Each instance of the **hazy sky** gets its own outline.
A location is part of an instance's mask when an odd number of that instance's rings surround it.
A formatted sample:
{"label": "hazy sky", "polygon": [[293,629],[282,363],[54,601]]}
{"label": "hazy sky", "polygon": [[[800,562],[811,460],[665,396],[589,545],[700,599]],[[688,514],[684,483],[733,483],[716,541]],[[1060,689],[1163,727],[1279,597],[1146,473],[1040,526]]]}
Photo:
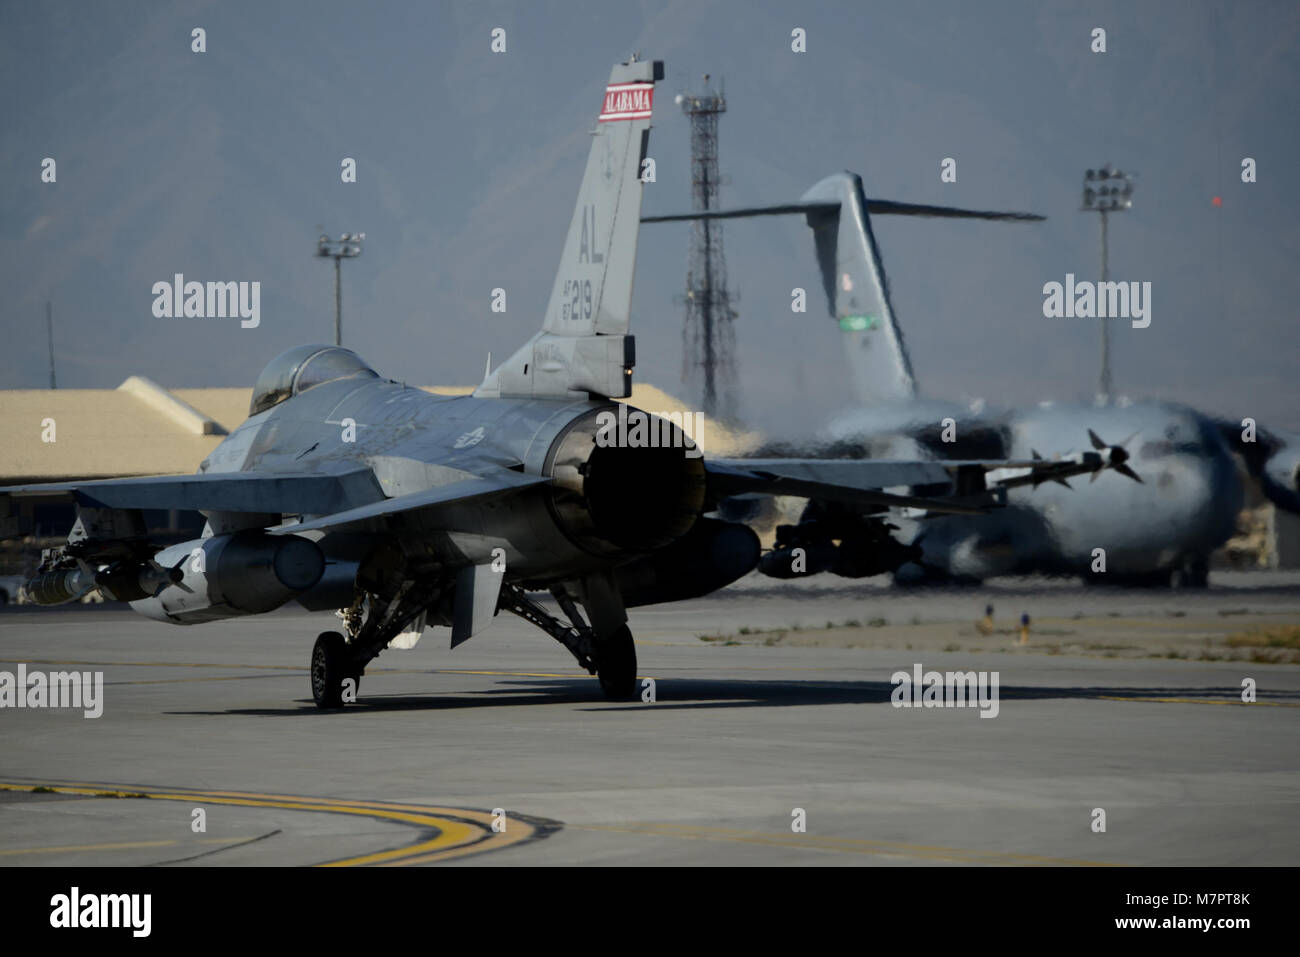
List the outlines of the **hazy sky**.
{"label": "hazy sky", "polygon": [[[651,144],[659,181],[646,189],[646,213],[689,208],[688,125],[670,98],[707,72],[725,79],[729,110],[720,123],[725,205],[791,200],[824,174],[845,168],[862,173],[869,197],[1042,212],[1050,218],[1039,226],[880,218],[874,223],[919,385],[930,396],[1008,404],[1091,396],[1098,372],[1099,321],[1044,319],[1042,284],[1098,272],[1098,217],[1078,211],[1082,170],[1108,161],[1137,174],[1134,208],[1112,219],[1111,276],[1153,283],[1150,328],[1113,324],[1116,389],[1299,427],[1300,186],[1289,158],[1300,156],[1300,4],[1273,3],[706,2],[506,2],[328,3],[5,3],[0,8],[1,323],[0,388],[41,388],[47,383],[44,302],[53,298],[60,386],[110,388],[136,372],[170,386],[250,385],[267,360],[290,345],[333,338],[333,266],[313,256],[316,232],[366,231],[364,256],[344,264],[344,339],[385,375],[417,383],[477,384],[487,351],[502,360],[539,327],[610,65],[634,51],[667,61]],[[795,218],[727,224],[724,242],[736,294],[740,405],[753,425],[786,433],[809,427],[851,400],[834,322],[826,317],[806,226]],[[682,395],[681,295],[689,227],[676,224],[643,228],[633,307],[639,378]],[[261,327],[241,330],[237,319],[155,319],[151,286],[180,272],[188,279],[261,281]],[[813,306],[805,316],[790,314],[790,289],[808,287]],[[340,182],[342,157],[357,158],[358,183]],[[489,311],[492,288],[507,289],[508,313]],[[957,183],[940,183],[940,161],[957,159]],[[1240,182],[1244,156],[1258,161],[1258,183]],[[1107,29],[1107,53],[1090,52],[1092,28]],[[42,158],[57,159],[57,183],[41,183]],[[490,52],[490,31],[506,29],[507,53]],[[807,30],[807,53],[790,51],[792,28]],[[207,52],[190,52],[193,27],[206,29]]]}

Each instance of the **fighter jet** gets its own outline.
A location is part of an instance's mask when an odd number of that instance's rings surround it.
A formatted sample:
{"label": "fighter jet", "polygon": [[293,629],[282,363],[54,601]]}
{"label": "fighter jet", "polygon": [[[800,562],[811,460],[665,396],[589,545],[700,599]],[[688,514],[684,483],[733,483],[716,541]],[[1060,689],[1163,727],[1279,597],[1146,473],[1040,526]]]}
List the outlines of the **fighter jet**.
{"label": "fighter jet", "polygon": [[[428,625],[448,627],[453,649],[487,626],[503,608],[557,639],[615,700],[636,693],[636,652],[625,608],[698,596],[726,585],[755,568],[761,549],[749,527],[707,515],[721,498],[755,492],[799,494],[876,510],[901,505],[974,514],[1000,504],[1016,482],[1063,478],[1106,468],[1104,457],[1090,450],[1061,462],[706,460],[673,422],[612,401],[629,396],[634,359],[629,313],[655,82],[663,78],[662,63],[633,59],[612,69],[592,136],[591,148],[541,329],[468,396],[437,396],[382,377],[353,351],[335,346],[303,345],[273,359],[256,379],[248,418],[200,464],[197,474],[0,488],[0,502],[55,495],[72,497],[78,515],[67,544],[48,550],[27,590],[42,605],[74,600],[93,588],[162,623],[193,624],[267,612],[294,599],[310,610],[335,609],[344,625],[318,635],[309,661],[313,699],[323,709],[353,701],[366,665],[387,648],[411,647]],[[194,509],[207,519],[202,538],[162,548],[144,534],[140,509]],[[936,488],[935,496],[886,493],[892,485]],[[987,473],[1013,467],[1017,475],[986,482]],[[11,515],[4,534],[22,533]],[[534,595],[549,591],[554,607]]]}
{"label": "fighter jet", "polygon": [[[798,548],[806,574],[827,570],[850,578],[893,571],[898,582],[975,582],[997,575],[1043,573],[1116,583],[1206,586],[1209,554],[1232,535],[1244,493],[1227,437],[1242,429],[1173,403],[1150,401],[1101,405],[1052,404],[1026,409],[979,408],[920,398],[871,223],[871,214],[1021,221],[1042,219],[1032,214],[974,211],[866,198],[861,177],[845,171],[822,179],[796,202],[782,205],[645,217],[645,222],[801,214],[811,228],[830,315],[842,338],[859,405],[828,424],[818,454],[834,456],[917,456],[939,460],[979,457],[1051,458],[1090,448],[1104,454],[1115,473],[1073,489],[1066,482],[1028,483],[1012,491],[1007,508],[975,516],[896,513],[889,520],[841,504],[812,500],[796,524],[778,527],[776,548],[763,556],[761,569],[779,578],[796,574],[790,555]],[[1253,447],[1238,443],[1271,497],[1280,504],[1296,499],[1298,444],[1267,433]],[[896,546],[882,549],[885,532]]]}

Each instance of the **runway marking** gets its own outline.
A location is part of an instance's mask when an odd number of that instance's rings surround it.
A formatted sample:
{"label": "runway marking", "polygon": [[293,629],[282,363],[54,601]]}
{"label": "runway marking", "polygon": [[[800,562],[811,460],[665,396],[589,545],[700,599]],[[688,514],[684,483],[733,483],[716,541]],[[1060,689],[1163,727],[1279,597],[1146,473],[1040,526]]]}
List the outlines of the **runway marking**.
{"label": "runway marking", "polygon": [[509,671],[477,670],[442,669],[424,669],[418,673],[441,674],[452,674],[486,676],[530,677],[547,678],[583,678],[591,676],[584,672],[560,673],[544,673]]}
{"label": "runway marking", "polygon": [[1103,867],[1120,866],[1104,862],[1013,853],[980,851],[939,846],[920,845],[842,837],[822,837],[805,834],[752,831],[718,827],[647,823],[624,825],[567,825],[571,829],[615,832],[744,843],[750,844],[893,857],[902,857],[995,865],[1018,864]]}
{"label": "runway marking", "polygon": [[[130,794],[156,799],[354,815],[412,825],[422,830],[422,839],[406,846],[325,862],[315,866],[336,867],[377,865],[394,866],[433,862],[495,850],[546,837],[561,826],[558,822],[507,812],[505,832],[493,831],[494,816],[490,812],[468,809],[331,798],[314,798],[289,795],[183,789],[143,789],[131,787]],[[124,792],[117,786],[72,782],[49,783],[0,781],[0,790],[31,792],[36,786],[57,793],[120,798]]]}
{"label": "runway marking", "polygon": [[306,667],[286,665],[258,665],[243,663],[196,663],[192,662],[108,661],[36,659],[0,658],[0,663],[18,663],[68,666],[133,667],[219,668],[265,670],[308,671]]}
{"label": "runway marking", "polygon": [[1133,702],[1221,705],[1237,705],[1245,707],[1267,706],[1278,707],[1300,708],[1300,702],[1283,702],[1265,701],[1245,702],[1235,699],[1220,699],[1148,696],[1144,697],[1104,695],[1091,696],[1095,700],[1107,700]]}
{"label": "runway marking", "polygon": [[[175,846],[181,842],[174,840],[156,840],[150,841],[124,842],[9,849],[0,850],[0,856],[9,856],[33,854],[48,854],[142,848],[152,847]],[[229,838],[202,838],[192,842],[199,844],[220,844],[246,841],[241,837],[231,837]]]}
{"label": "runway marking", "polygon": [[[268,670],[305,673],[310,670],[305,666],[275,665],[258,665],[243,663],[227,663],[108,661],[34,659],[0,658],[0,663],[16,663],[68,666],[129,667],[160,667]],[[388,674],[453,674],[497,676],[559,678],[590,677],[584,672],[557,673],[431,668],[378,668],[366,671],[366,677]],[[138,684],[195,681],[242,680],[244,676],[223,676],[207,678],[145,679],[113,682],[117,684]]]}

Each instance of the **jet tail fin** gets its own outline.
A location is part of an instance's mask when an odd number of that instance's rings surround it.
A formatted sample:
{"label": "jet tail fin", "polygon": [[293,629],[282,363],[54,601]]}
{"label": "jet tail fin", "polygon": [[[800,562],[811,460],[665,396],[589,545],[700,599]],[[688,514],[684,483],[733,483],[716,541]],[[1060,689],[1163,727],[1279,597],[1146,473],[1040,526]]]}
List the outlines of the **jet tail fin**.
{"label": "jet tail fin", "polygon": [[813,230],[816,254],[830,313],[845,336],[845,352],[849,360],[857,398],[866,405],[909,400],[916,395],[916,385],[902,335],[894,314],[884,267],[871,225],[870,214],[1019,221],[1037,221],[1044,217],[1027,213],[968,210],[865,198],[860,175],[844,171],[823,179],[806,192],[797,203],[646,217],[643,222],[677,221],[698,218],[720,219],[802,213]]}
{"label": "jet tail fin", "polygon": [[484,379],[475,396],[569,397],[583,392],[612,397],[629,396],[635,347],[628,328],[642,195],[642,164],[647,152],[655,82],[664,76],[662,61],[633,60],[613,67],[592,137],[591,148],[541,331]]}

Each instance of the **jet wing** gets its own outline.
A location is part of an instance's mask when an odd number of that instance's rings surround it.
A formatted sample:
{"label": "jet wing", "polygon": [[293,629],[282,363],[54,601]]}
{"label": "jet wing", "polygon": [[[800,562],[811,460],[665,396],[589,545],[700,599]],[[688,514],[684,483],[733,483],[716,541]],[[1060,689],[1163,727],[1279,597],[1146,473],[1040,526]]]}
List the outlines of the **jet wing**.
{"label": "jet wing", "polygon": [[522,473],[507,469],[499,469],[487,474],[329,514],[305,522],[283,525],[270,529],[271,534],[295,534],[303,531],[380,528],[386,520],[401,514],[446,506],[457,505],[516,493],[525,489],[551,483],[550,478]]}
{"label": "jet wing", "polygon": [[412,493],[386,498],[372,471],[364,468],[338,474],[285,475],[250,472],[196,474],[0,487],[0,504],[8,498],[70,496],[83,506],[113,509],[169,509],[319,516],[306,522],[275,527],[273,533],[283,534],[314,530],[332,530],[347,526],[382,527],[382,520],[400,513],[474,501],[512,493],[537,485],[550,483],[550,479],[496,466],[483,474]]}
{"label": "jet wing", "polygon": [[[980,514],[1005,503],[1005,489],[1018,485],[1063,480],[1069,476],[1098,471],[1106,466],[1101,456],[1092,451],[1071,458],[1058,460],[928,460],[820,459],[706,459],[710,487],[716,497],[753,493],[781,494],[883,507],[911,507],[957,514]],[[949,484],[954,494],[942,496],[916,496],[883,491],[888,488]],[[987,473],[1006,470],[1022,473],[1000,477],[990,484]]]}
{"label": "jet wing", "polygon": [[331,474],[282,474],[251,472],[231,472],[141,477],[0,487],[0,500],[27,497],[70,497],[85,506],[115,509],[154,509],[289,514],[317,514],[330,513],[383,499],[383,493],[369,468]]}

